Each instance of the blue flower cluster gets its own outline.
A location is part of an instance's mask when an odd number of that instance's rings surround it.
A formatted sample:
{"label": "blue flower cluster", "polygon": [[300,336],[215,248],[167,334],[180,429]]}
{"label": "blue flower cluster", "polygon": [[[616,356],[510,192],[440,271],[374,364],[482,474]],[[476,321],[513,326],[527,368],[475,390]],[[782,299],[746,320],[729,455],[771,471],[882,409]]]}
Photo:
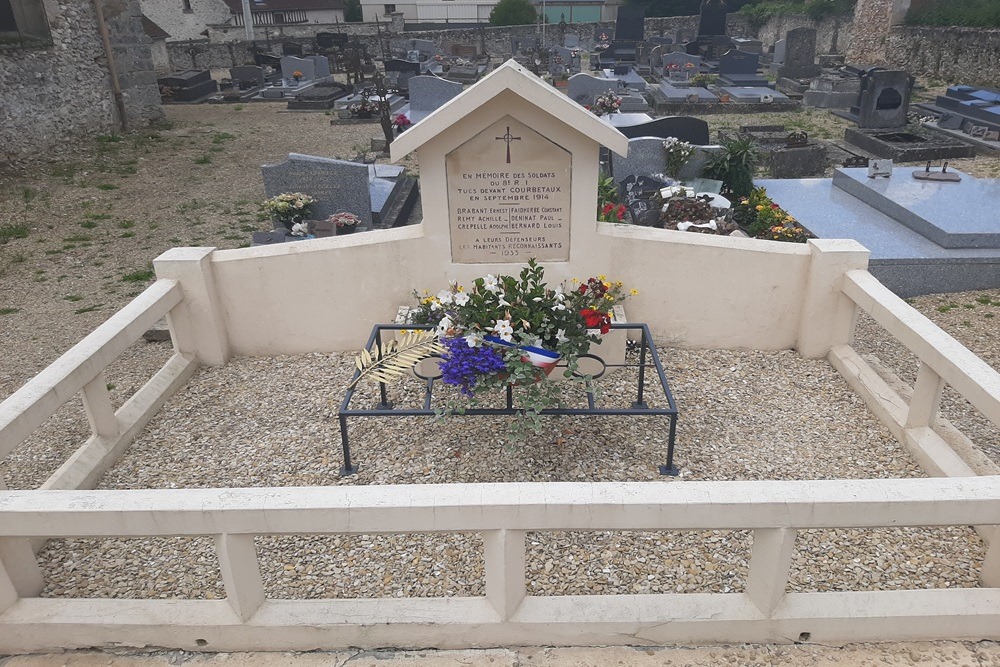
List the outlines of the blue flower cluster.
{"label": "blue flower cluster", "polygon": [[447,338],[442,341],[447,349],[447,353],[443,355],[440,367],[442,374],[442,381],[447,384],[459,386],[463,394],[471,398],[475,392],[476,385],[480,377],[491,375],[506,370],[506,366],[501,353],[491,346],[487,345],[480,345],[476,347],[470,347],[464,338]]}

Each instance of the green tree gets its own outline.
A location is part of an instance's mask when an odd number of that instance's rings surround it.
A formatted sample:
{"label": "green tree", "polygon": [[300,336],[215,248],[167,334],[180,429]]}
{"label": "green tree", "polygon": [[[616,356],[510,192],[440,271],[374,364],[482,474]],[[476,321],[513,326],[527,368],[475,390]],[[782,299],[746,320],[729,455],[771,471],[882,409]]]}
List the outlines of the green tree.
{"label": "green tree", "polygon": [[491,24],[495,26],[528,25],[535,23],[537,19],[537,15],[536,11],[529,0],[500,0],[491,11],[489,19]]}
{"label": "green tree", "polygon": [[[635,6],[642,6],[645,10],[645,16],[650,17],[691,16],[700,14],[701,0],[627,0],[627,4]],[[726,0],[730,12],[738,11],[743,5],[754,0]]]}
{"label": "green tree", "polygon": [[363,17],[360,0],[346,0],[344,5],[345,21],[348,22],[363,22]]}

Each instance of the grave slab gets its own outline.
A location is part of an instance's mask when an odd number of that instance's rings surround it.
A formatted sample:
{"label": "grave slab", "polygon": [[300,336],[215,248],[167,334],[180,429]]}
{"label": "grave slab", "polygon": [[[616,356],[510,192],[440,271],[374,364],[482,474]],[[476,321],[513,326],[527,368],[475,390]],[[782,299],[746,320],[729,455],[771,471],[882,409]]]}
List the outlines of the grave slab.
{"label": "grave slab", "polygon": [[720,88],[721,91],[730,95],[731,99],[736,102],[765,102],[769,98],[773,101],[787,101],[790,99],[785,95],[768,87],[738,86],[725,86]]}
{"label": "grave slab", "polygon": [[702,87],[676,87],[666,82],[660,82],[659,87],[667,102],[675,103],[694,102],[718,102],[718,97],[707,89]]}
{"label": "grave slab", "polygon": [[1000,181],[992,179],[977,179],[955,171],[962,179],[959,183],[918,181],[911,174],[924,168],[896,167],[890,178],[869,179],[865,168],[842,168],[834,170],[833,185],[851,194],[873,208],[882,212],[944,248],[983,248],[1000,249],[1000,226],[994,207],[981,205],[986,202],[1000,202]]}
{"label": "grave slab", "polygon": [[[832,184],[832,179],[756,180],[756,185],[765,187],[769,195],[813,234],[822,239],[848,238],[856,240],[872,252],[868,270],[895,293],[903,298],[928,294],[1000,288],[1000,249],[969,248],[961,249],[944,248]],[[867,178],[868,169],[857,169]]]}

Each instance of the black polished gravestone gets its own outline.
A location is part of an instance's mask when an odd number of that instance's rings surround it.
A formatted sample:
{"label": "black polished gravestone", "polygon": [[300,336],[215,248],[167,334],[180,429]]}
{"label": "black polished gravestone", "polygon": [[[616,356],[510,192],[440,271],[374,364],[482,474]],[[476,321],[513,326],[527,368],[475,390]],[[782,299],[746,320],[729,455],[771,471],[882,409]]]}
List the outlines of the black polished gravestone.
{"label": "black polished gravestone", "polygon": [[622,202],[629,207],[634,203],[643,200],[651,200],[667,185],[663,181],[646,176],[640,176],[630,175],[619,183]]}
{"label": "black polished gravestone", "polygon": [[287,56],[298,56],[300,57],[304,55],[304,49],[302,44],[291,42],[285,42],[281,44],[282,55]]}
{"label": "black polished gravestone", "polygon": [[211,77],[210,70],[184,70],[186,71],[175,72],[156,80],[161,94],[161,101],[165,103],[172,102],[197,102],[217,92],[218,85]]}
{"label": "black polished gravestone", "polygon": [[643,6],[627,5],[622,5],[618,8],[614,39],[616,41],[629,41],[636,42],[644,40],[644,26],[645,16]]}
{"label": "black polished gravestone", "polygon": [[649,199],[639,199],[631,203],[628,207],[629,214],[632,220],[633,224],[641,226],[662,227],[660,208],[655,200]]}
{"label": "black polished gravestone", "polygon": [[664,138],[672,137],[697,146],[709,145],[709,126],[707,122],[699,118],[687,116],[667,116],[646,122],[617,128],[623,134],[630,139],[641,137],[651,137]]}
{"label": "black polished gravestone", "polygon": [[698,36],[718,36],[727,34],[726,21],[728,10],[725,0],[703,0],[700,9]]}
{"label": "black polished gravestone", "polygon": [[742,87],[768,87],[770,82],[757,73],[760,54],[744,52],[736,49],[731,49],[721,56],[719,62],[719,85]]}

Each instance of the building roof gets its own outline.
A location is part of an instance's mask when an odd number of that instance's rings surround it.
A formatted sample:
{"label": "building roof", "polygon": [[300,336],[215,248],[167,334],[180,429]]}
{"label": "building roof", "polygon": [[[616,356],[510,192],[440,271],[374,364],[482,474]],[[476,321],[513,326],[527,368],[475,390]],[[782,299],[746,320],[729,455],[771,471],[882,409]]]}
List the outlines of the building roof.
{"label": "building roof", "polygon": [[[250,11],[271,11],[340,10],[344,9],[344,0],[250,0]],[[224,0],[234,14],[242,13],[243,9],[242,0]]]}
{"label": "building roof", "polygon": [[620,132],[551,86],[545,83],[511,59],[507,61],[395,139],[390,145],[391,160],[395,162],[447,130],[455,119],[471,114],[498,95],[508,90],[539,107],[544,107],[548,113],[623,157],[628,153],[628,139]]}
{"label": "building roof", "polygon": [[160,39],[165,39],[170,36],[167,32],[145,15],[141,14],[141,21],[143,30],[146,35],[155,40]]}

